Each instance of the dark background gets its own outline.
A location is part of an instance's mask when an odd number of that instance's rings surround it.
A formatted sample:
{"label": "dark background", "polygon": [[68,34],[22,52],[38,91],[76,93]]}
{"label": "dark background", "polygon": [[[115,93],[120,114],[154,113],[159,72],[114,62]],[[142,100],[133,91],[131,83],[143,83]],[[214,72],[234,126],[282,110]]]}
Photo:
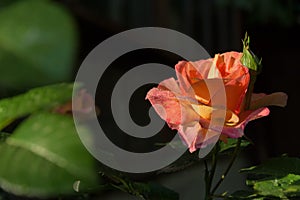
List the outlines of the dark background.
{"label": "dark background", "polygon": [[[274,0],[255,0],[251,1],[241,0],[198,0],[179,1],[163,0],[142,1],[136,0],[104,0],[100,1],[92,0],[81,1],[77,0],[62,0],[56,1],[67,8],[75,18],[80,32],[80,49],[76,69],[88,53],[103,40],[119,32],[133,28],[148,26],[156,26],[170,28],[184,33],[198,41],[212,56],[216,53],[220,53],[233,50],[242,51],[242,40],[246,31],[250,34],[252,50],[263,60],[263,70],[256,83],[255,92],[271,93],[278,91],[286,92],[289,97],[287,108],[278,108],[272,107],[270,116],[251,123],[247,126],[246,135],[255,142],[255,147],[251,148],[249,158],[256,162],[263,160],[271,156],[276,156],[286,153],[291,156],[299,156],[299,143],[298,118],[300,98],[298,94],[299,89],[298,76],[300,71],[299,67],[300,43],[299,37],[300,33],[300,2],[293,0],[286,1]],[[145,51],[130,55],[124,60],[122,64],[118,63],[108,78],[114,80],[127,71],[126,66],[146,63],[153,60],[174,66],[177,62],[178,57],[170,57],[158,56],[160,52]],[[105,110],[109,104],[110,90],[109,83],[106,83],[106,91],[102,91],[101,96],[102,102],[96,102]],[[136,112],[142,112],[141,109],[134,108],[132,116]],[[141,103],[144,108],[146,103]]]}
{"label": "dark background", "polygon": [[[263,71],[258,77],[254,91],[258,93],[271,93],[281,91],[287,93],[289,97],[287,108],[270,107],[271,112],[269,116],[250,123],[245,130],[246,136],[253,141],[254,145],[248,148],[240,155],[226,179],[220,190],[232,192],[245,187],[245,174],[238,174],[239,169],[260,163],[268,158],[287,154],[291,156],[299,157],[299,143],[298,118],[300,97],[298,83],[300,48],[300,1],[293,0],[155,0],[49,0],[64,8],[74,19],[79,38],[79,45],[74,38],[74,48],[77,52],[72,73],[73,81],[82,62],[92,49],[104,40],[118,33],[132,28],[152,26],[169,28],[183,33],[191,37],[201,44],[209,53],[213,57],[215,53],[222,53],[228,51],[242,51],[242,40],[246,31],[251,37],[251,48],[258,57],[262,57]],[[110,102],[111,95],[114,85],[122,75],[135,66],[147,63],[161,63],[173,67],[182,58],[169,52],[158,50],[145,49],[128,53],[113,62],[99,82],[96,100],[100,110],[99,121],[110,139],[117,145],[128,150],[138,152],[147,152],[159,148],[155,143],[165,143],[177,133],[166,126],[159,134],[149,139],[138,139],[130,137],[121,131],[115,123],[111,115]],[[181,199],[193,199],[204,192],[204,167],[202,162],[188,169],[172,175],[161,175],[153,177],[152,174],[144,174],[130,177],[141,180],[145,179],[156,181],[180,193]],[[145,125],[149,122],[148,113],[150,103],[144,99],[148,90],[155,85],[147,85],[138,89],[132,97],[129,107],[133,120],[140,125]],[[112,193],[103,194],[99,199],[131,199],[135,197],[113,191]],[[29,86],[10,92],[4,85],[0,84],[0,97],[7,97],[27,90]],[[218,162],[217,176],[221,176],[228,162],[228,157],[222,157]],[[0,7],[15,2],[20,0],[0,0]],[[61,23],[58,18],[57,22],[49,25],[49,31],[58,27]],[[50,64],[61,55],[55,55],[47,60]],[[26,23],[21,20],[13,24],[16,28]],[[33,73],[29,73],[23,77],[30,75],[34,80],[37,75]],[[2,63],[2,69],[10,69],[11,67]],[[41,19],[46,25],[46,17],[42,15]],[[57,47],[44,45],[49,49]],[[65,26],[63,31],[69,32]],[[16,124],[11,126],[14,130]],[[59,42],[59,47],[64,46]],[[46,44],[52,43],[46,40]],[[71,81],[69,78],[63,81]],[[6,76],[2,74],[2,78]]]}

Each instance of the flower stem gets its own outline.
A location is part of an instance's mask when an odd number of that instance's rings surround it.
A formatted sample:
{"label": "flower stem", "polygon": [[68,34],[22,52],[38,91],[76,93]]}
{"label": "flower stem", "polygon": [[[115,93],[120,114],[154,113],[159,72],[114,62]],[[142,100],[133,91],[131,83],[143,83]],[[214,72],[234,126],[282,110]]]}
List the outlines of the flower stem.
{"label": "flower stem", "polygon": [[218,141],[214,148],[212,154],[212,159],[210,172],[208,169],[208,166],[206,161],[204,161],[205,167],[205,181],[206,187],[205,196],[205,200],[210,200],[212,199],[212,195],[211,191],[212,183],[216,169],[217,163],[217,155],[219,151],[219,143]]}
{"label": "flower stem", "polygon": [[[236,146],[232,155],[232,157],[229,164],[219,180],[215,186],[212,190],[211,194],[213,195],[224,180],[227,175],[229,172],[240,151],[240,149],[242,138],[238,138]],[[250,76],[250,82],[248,86],[248,88],[245,99],[246,101],[244,109],[247,110],[249,110],[251,101],[251,97],[253,92],[254,85],[256,80],[257,73],[254,71],[250,69],[249,68]]]}
{"label": "flower stem", "polygon": [[255,81],[256,83],[256,78],[257,74],[256,72],[250,69],[249,68],[250,78],[250,82],[248,86],[248,88],[245,99],[246,100],[244,108],[245,110],[249,110],[251,101],[251,97],[253,92]]}
{"label": "flower stem", "polygon": [[240,137],[237,141],[236,147],[235,148],[231,159],[230,162],[225,171],[222,175],[221,177],[213,189],[211,193],[213,195],[217,189],[221,184],[229,172],[240,151],[241,139]]}
{"label": "flower stem", "polygon": [[206,188],[205,193],[205,200],[209,200],[210,193],[209,178],[209,174],[208,165],[206,160],[204,160],[205,170],[205,190]]}

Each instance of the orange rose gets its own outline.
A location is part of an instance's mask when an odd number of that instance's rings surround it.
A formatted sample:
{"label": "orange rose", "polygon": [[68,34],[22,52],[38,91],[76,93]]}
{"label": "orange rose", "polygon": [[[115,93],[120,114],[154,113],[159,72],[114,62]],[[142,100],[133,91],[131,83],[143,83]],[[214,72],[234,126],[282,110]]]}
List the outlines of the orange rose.
{"label": "orange rose", "polygon": [[[192,62],[181,61],[175,67],[178,80],[172,78],[162,81],[157,87],[150,90],[146,97],[150,102],[160,117],[167,122],[170,128],[178,130],[179,133],[184,142],[188,145],[190,152],[194,151],[198,148],[203,148],[208,144],[212,142],[214,137],[219,137],[219,134],[209,126],[212,113],[219,109],[211,106],[213,98],[220,96],[219,88],[214,86],[215,82],[222,80],[225,89],[226,97],[226,115],[221,134],[221,138],[229,137],[234,138],[241,137],[244,133],[244,128],[249,121],[269,115],[269,109],[265,106],[274,105],[282,107],[286,105],[287,97],[286,93],[274,93],[270,95],[260,94],[252,94],[252,96],[249,110],[244,110],[245,97],[250,79],[248,68],[242,65],[241,61],[242,53],[234,52],[228,52],[223,54],[217,54],[214,58]],[[212,85],[213,91],[208,90],[207,84]]]}

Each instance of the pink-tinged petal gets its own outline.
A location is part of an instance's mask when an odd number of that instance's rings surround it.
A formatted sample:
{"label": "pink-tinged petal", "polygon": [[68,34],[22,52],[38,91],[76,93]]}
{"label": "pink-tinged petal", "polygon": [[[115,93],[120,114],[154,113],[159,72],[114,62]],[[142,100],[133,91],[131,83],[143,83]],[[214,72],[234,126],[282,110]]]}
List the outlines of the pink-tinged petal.
{"label": "pink-tinged petal", "polygon": [[73,100],[74,100],[73,105],[73,111],[77,112],[86,113],[86,114],[92,112],[95,107],[95,103],[94,100],[91,95],[86,92],[86,90],[80,90],[77,95]]}
{"label": "pink-tinged petal", "polygon": [[200,138],[203,136],[203,131],[201,125],[196,121],[193,122],[184,126],[179,126],[178,131],[179,134],[181,138],[188,147],[190,152],[192,152],[196,151],[197,148],[195,143],[197,143],[194,141],[201,140]]}
{"label": "pink-tinged petal", "polygon": [[180,115],[181,111],[180,105],[176,97],[171,91],[159,89],[157,88],[152,88],[148,93],[146,99],[148,99],[160,117],[168,123],[171,128],[174,128],[179,127],[177,126],[181,124],[181,119]]}
{"label": "pink-tinged petal", "polygon": [[181,93],[180,87],[179,86],[177,82],[174,78],[170,78],[168,79],[167,79],[159,83],[158,88],[161,89],[166,89],[173,92],[175,94],[176,94],[180,95]]}
{"label": "pink-tinged petal", "polygon": [[237,125],[232,127],[228,126],[224,126],[222,132],[222,134],[226,135],[231,138],[238,138],[244,135],[244,131],[245,127],[249,121],[251,121],[269,115],[270,112],[268,108],[264,107],[265,108],[260,108],[256,110],[252,111],[246,111],[241,114],[240,119],[240,123]]}
{"label": "pink-tinged petal", "polygon": [[80,90],[79,90],[75,97],[74,99],[73,97],[73,102],[71,101],[68,102],[56,108],[55,108],[54,112],[56,112],[62,114],[76,114],[80,120],[85,120],[90,119],[93,115],[93,111],[95,110],[97,115],[101,114],[100,113],[100,110],[95,104],[94,100],[91,95],[86,92],[86,90],[82,89]]}
{"label": "pink-tinged petal", "polygon": [[191,123],[184,126],[179,126],[178,132],[180,136],[184,142],[188,147],[191,153],[195,151],[200,148],[204,148],[209,144],[217,142],[219,138],[220,134],[219,132],[213,130],[209,130],[202,127],[197,121]]}
{"label": "pink-tinged petal", "polygon": [[[193,145],[194,147],[195,145],[195,149],[205,148],[210,144],[214,144],[219,140],[220,136],[220,132],[216,131],[212,129],[203,129],[205,132],[205,134],[203,134],[196,139]],[[190,151],[191,153],[191,148]],[[203,137],[204,135],[204,139]]]}
{"label": "pink-tinged petal", "polygon": [[180,94],[174,92],[169,90],[169,88],[175,91],[178,89],[178,85],[174,79],[167,79],[158,86],[158,88],[154,88],[149,91],[146,97],[150,102],[158,114],[162,119],[166,121],[170,128],[174,129],[178,129],[179,125],[189,124],[191,122],[195,121],[199,121],[199,117],[197,113],[195,113],[191,106],[189,101],[180,96]]}
{"label": "pink-tinged petal", "polygon": [[286,94],[282,92],[277,92],[269,95],[261,94],[252,94],[251,102],[250,106],[250,110],[254,110],[262,107],[271,106],[277,106],[284,107],[286,106],[288,97],[287,94]]}

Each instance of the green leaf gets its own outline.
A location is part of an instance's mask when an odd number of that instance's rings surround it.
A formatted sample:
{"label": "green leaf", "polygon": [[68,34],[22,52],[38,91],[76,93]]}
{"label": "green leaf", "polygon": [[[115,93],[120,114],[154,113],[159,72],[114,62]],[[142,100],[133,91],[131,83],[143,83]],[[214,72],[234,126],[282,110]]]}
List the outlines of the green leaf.
{"label": "green leaf", "polygon": [[251,191],[242,190],[238,190],[240,191],[237,191],[233,193],[225,198],[227,200],[254,200],[254,199],[256,200],[263,199],[258,196],[258,195]]}
{"label": "green leaf", "polygon": [[[223,142],[220,142],[220,151],[218,152],[222,153],[229,152],[229,151],[234,149],[235,148],[237,143],[237,139],[229,138],[227,139],[227,143]],[[250,142],[246,140],[242,140],[240,146],[242,148],[244,148],[251,144]]]}
{"label": "green leaf", "polygon": [[300,175],[288,174],[288,175],[283,177],[277,178],[266,179],[258,180],[248,180],[247,183],[248,185],[252,185],[255,191],[259,194],[265,196],[273,196],[278,197],[282,199],[287,199],[288,197],[292,197],[299,196],[300,198]]}
{"label": "green leaf", "polygon": [[276,197],[282,199],[286,199],[290,197],[296,197],[294,196],[300,197],[300,158],[284,157],[279,158],[274,158],[269,160],[258,166],[255,166],[240,170],[243,172],[248,172],[250,175],[247,181],[247,185],[252,186],[256,193],[262,196],[271,196]]}
{"label": "green leaf", "polygon": [[24,0],[12,3],[0,10],[0,61],[1,65],[0,70],[0,84],[2,88],[21,89],[27,89],[31,87],[70,80],[72,71],[72,64],[76,49],[77,38],[74,23],[70,15],[61,7],[57,4],[51,1],[29,0]]}
{"label": "green leaf", "polygon": [[39,110],[44,109],[50,109],[62,103],[64,103],[72,98],[73,84],[55,84],[57,85],[52,85],[33,89],[23,94],[10,98],[0,100],[0,129],[2,129],[15,119],[32,113]]}
{"label": "green leaf", "polygon": [[268,160],[262,164],[258,166],[254,166],[249,168],[242,169],[241,172],[247,172],[253,174],[275,176],[279,177],[280,176],[285,176],[289,174],[293,174],[300,175],[300,160],[299,158],[287,157],[281,157],[279,158],[275,158]]}
{"label": "green leaf", "polygon": [[0,150],[1,154],[0,161],[0,184],[3,189],[9,192],[19,195],[42,197],[56,196],[62,194],[73,194],[77,191],[85,191],[94,187],[98,184],[97,172],[95,168],[94,160],[84,147],[81,142],[77,134],[74,123],[72,118],[68,116],[50,113],[39,113],[32,115],[21,124],[10,137],[6,139],[6,142],[0,145]]}

